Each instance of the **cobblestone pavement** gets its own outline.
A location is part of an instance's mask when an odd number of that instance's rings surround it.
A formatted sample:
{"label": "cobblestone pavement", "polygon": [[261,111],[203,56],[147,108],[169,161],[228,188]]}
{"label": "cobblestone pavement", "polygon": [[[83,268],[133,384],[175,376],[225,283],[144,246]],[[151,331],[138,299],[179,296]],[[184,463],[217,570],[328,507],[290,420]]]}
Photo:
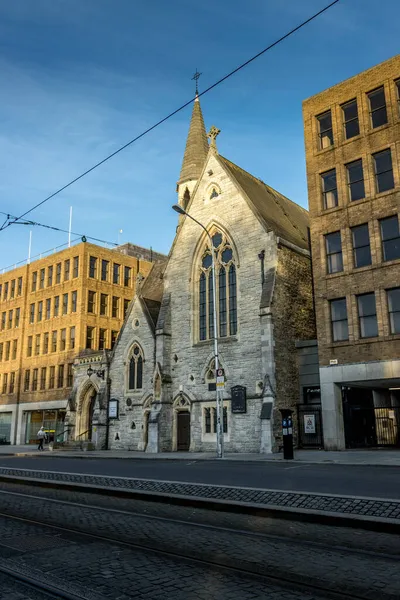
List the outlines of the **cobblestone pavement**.
{"label": "cobblestone pavement", "polygon": [[14,578],[1,574],[0,575],[0,600],[51,600],[60,600],[55,596],[49,596],[40,591],[37,591],[21,583],[17,583]]}
{"label": "cobblestone pavement", "polygon": [[[71,591],[91,600],[128,600],[132,598],[140,600],[251,600],[257,599],[282,600],[316,600],[316,595],[282,589],[275,585],[269,585],[264,581],[206,568],[184,559],[176,560],[150,553],[135,551],[110,544],[95,542],[75,536],[56,535],[45,528],[0,518],[0,545],[12,543],[19,548],[19,555],[1,562],[17,571],[49,580],[61,590]],[[5,595],[0,595],[8,600],[37,600],[34,596],[19,595],[19,586],[13,587],[6,582]],[[32,539],[45,541],[39,552],[28,542]],[[26,549],[24,543],[27,539]]]}
{"label": "cobblestone pavement", "polygon": [[248,503],[256,506],[286,508],[300,510],[319,511],[348,516],[355,515],[367,517],[392,519],[400,521],[400,500],[380,500],[363,498],[295,492],[290,492],[252,488],[235,487],[204,484],[169,482],[154,480],[65,473],[0,467],[0,475],[17,476],[28,479],[32,478],[67,483],[106,487],[112,489],[128,490],[162,494],[168,496],[182,496],[199,499],[205,499],[232,502]]}
{"label": "cobblestone pavement", "polygon": [[[246,529],[246,533],[198,526],[193,523],[176,522],[160,518],[162,511],[165,518],[169,508],[144,502],[121,501],[117,499],[101,498],[102,503],[106,502],[115,509],[139,509],[149,511],[151,515],[125,514],[114,511],[107,511],[86,506],[74,506],[31,497],[0,494],[0,511],[37,520],[44,523],[64,525],[82,531],[98,534],[118,540],[174,552],[182,556],[218,561],[223,564],[288,578],[294,582],[313,583],[324,588],[336,589],[340,581],[340,589],[373,599],[398,598],[400,593],[400,571],[399,567],[400,543],[398,536],[368,532],[356,532],[346,529],[313,526],[253,518],[240,520],[241,515],[229,517],[236,527]],[[198,511],[185,511],[179,515],[182,520],[190,516],[197,522],[210,525],[210,519],[225,527],[232,527],[231,523],[224,521],[223,513],[209,513],[208,519]],[[64,499],[83,502],[94,501],[93,496],[75,493],[67,496],[64,491]],[[74,549],[62,548],[61,557]],[[173,515],[178,515],[176,507],[170,507]],[[153,518],[153,510],[158,511],[158,519]],[[118,549],[125,557],[125,550]]]}

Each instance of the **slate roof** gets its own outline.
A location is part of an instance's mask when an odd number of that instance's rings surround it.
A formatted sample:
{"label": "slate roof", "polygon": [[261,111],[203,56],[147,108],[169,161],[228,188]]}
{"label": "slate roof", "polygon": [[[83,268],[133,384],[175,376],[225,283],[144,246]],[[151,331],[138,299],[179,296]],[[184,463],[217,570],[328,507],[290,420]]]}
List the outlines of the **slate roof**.
{"label": "slate roof", "polygon": [[160,310],[163,293],[163,276],[167,263],[167,259],[154,263],[150,272],[142,285],[138,294],[147,312],[154,330],[155,328]]}
{"label": "slate roof", "polygon": [[304,249],[308,249],[308,238],[307,229],[309,222],[307,211],[255,177],[242,169],[227,159],[219,155],[218,157],[222,164],[248,198],[250,206],[253,210],[266,225],[268,229],[273,230],[277,235],[294,244]]}
{"label": "slate roof", "polygon": [[180,184],[190,180],[196,180],[200,177],[208,152],[208,144],[205,126],[200,104],[198,97],[194,102],[190,126],[185,149],[180,176],[179,183]]}

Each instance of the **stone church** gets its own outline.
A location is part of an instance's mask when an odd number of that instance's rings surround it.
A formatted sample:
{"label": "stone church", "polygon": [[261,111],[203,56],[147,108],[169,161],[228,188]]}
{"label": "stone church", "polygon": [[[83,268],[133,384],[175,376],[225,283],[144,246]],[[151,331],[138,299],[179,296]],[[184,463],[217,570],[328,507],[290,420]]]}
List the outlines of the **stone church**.
{"label": "stone church", "polygon": [[[212,251],[216,258],[216,300],[220,366],[224,369],[223,412],[224,447],[226,452],[277,452],[282,444],[280,408],[294,408],[299,399],[295,340],[315,338],[307,211],[218,153],[216,140],[219,130],[213,126],[207,136],[199,99],[195,99],[177,191],[178,203],[191,217],[180,215],[176,234],[168,259],[154,263],[150,274],[138,287],[113,351],[95,354],[88,352],[76,360],[75,382],[67,419],[77,439],[80,431],[91,430],[94,443],[101,447],[157,452],[182,450],[212,452],[216,450],[216,385],[213,339]],[[107,404],[112,405],[113,417],[107,422]],[[201,223],[211,235],[213,248],[204,229],[192,219]],[[93,374],[87,375],[88,366],[92,368]]]}

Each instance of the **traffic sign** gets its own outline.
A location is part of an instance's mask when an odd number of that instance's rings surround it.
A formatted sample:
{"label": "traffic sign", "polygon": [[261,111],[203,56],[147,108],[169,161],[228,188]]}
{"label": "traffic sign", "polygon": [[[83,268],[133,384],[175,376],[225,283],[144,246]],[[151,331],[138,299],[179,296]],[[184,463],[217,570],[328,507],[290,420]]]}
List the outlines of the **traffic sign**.
{"label": "traffic sign", "polygon": [[224,389],[225,387],[225,380],[224,369],[220,368],[218,368],[216,376],[216,385],[217,389]]}

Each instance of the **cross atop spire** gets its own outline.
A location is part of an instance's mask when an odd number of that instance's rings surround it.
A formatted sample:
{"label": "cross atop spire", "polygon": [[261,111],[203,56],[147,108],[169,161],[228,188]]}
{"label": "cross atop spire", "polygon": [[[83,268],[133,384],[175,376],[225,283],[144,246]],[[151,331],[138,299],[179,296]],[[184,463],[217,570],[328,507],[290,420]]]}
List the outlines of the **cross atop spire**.
{"label": "cross atop spire", "polygon": [[198,72],[197,68],[196,67],[196,71],[192,78],[195,82],[196,90],[196,98],[198,95],[198,80],[202,74],[203,73]]}
{"label": "cross atop spire", "polygon": [[216,126],[212,125],[207,136],[210,140],[210,147],[216,150],[217,150],[216,141],[217,136],[219,135],[220,131]]}

